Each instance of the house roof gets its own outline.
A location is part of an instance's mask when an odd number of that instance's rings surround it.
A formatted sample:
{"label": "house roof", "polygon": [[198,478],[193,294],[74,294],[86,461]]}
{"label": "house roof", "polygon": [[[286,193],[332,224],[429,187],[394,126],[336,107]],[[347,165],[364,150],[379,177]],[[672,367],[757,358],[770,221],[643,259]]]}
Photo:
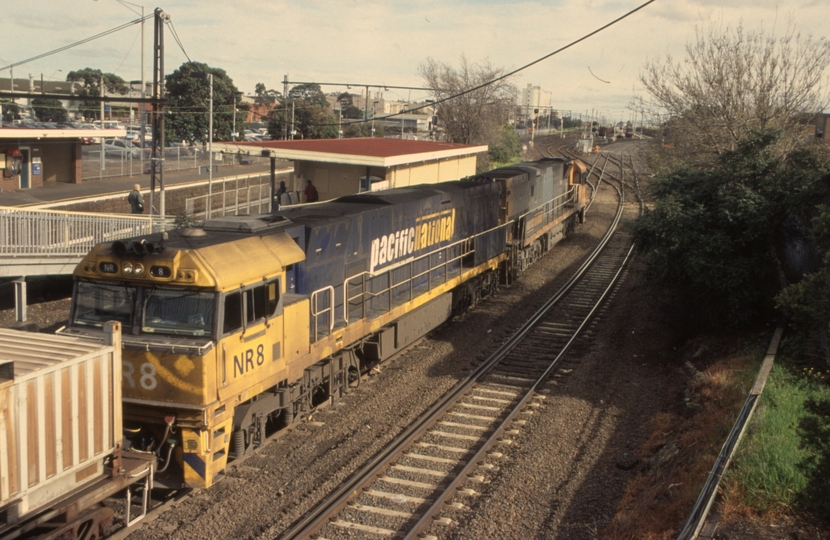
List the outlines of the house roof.
{"label": "house roof", "polygon": [[387,167],[457,157],[467,156],[487,151],[487,145],[472,145],[425,141],[378,138],[350,138],[348,139],[317,139],[286,141],[229,142],[213,143],[215,151],[237,154],[256,155],[268,155],[272,157],[299,161],[310,161],[382,167]]}

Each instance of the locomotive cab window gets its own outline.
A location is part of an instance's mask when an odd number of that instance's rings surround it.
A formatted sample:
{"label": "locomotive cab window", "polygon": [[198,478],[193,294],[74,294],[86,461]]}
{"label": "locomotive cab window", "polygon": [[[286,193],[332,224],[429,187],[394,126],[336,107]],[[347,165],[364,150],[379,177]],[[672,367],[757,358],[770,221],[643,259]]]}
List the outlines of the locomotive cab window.
{"label": "locomotive cab window", "polygon": [[228,334],[233,333],[242,329],[242,296],[241,292],[235,292],[226,295],[224,298],[223,327],[223,334]]}
{"label": "locomotive cab window", "polygon": [[213,325],[215,298],[214,294],[210,292],[183,290],[155,289],[146,289],[144,295],[142,323],[142,332],[168,335],[201,336],[210,335]]}
{"label": "locomotive cab window", "polygon": [[222,333],[225,335],[234,333],[278,314],[280,306],[280,284],[278,278],[269,282],[225,295],[224,302]]}
{"label": "locomotive cab window", "polygon": [[129,329],[132,325],[137,289],[133,287],[114,285],[107,285],[83,282],[79,282],[76,291],[76,299],[73,320],[74,324],[85,326],[102,327],[105,322],[112,320],[121,322],[125,330]]}
{"label": "locomotive cab window", "polygon": [[279,305],[279,280],[273,280],[269,282],[244,291],[245,301],[245,310],[246,314],[245,323],[246,327],[257,322],[276,315]]}

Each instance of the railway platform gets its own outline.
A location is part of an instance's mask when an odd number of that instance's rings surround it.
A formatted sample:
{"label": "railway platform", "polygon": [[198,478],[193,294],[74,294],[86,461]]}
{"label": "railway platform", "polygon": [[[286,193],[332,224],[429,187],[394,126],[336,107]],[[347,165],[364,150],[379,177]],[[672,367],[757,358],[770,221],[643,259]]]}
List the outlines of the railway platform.
{"label": "railway platform", "polygon": [[[136,183],[142,185],[142,190],[150,188],[150,175],[135,176],[121,176],[86,180],[80,184],[58,183],[48,183],[41,187],[23,190],[0,192],[0,207],[18,207],[39,208],[49,206],[65,201],[77,202],[82,199],[98,197],[102,195],[129,192]],[[212,176],[216,181],[226,177],[248,174],[267,174],[270,170],[270,163],[255,163],[248,165],[235,165],[223,166]],[[175,185],[206,181],[208,176],[195,169],[176,171],[165,171],[164,178],[165,188]]]}

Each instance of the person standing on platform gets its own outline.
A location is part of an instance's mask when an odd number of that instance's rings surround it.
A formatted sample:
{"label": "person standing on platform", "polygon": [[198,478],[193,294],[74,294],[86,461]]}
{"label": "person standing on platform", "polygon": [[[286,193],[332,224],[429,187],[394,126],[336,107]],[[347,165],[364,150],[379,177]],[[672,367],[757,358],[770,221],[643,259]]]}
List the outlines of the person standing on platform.
{"label": "person standing on platform", "polygon": [[281,203],[281,199],[283,194],[287,193],[287,189],[284,181],[280,181],[280,184],[275,194],[275,207],[279,207]]}
{"label": "person standing on platform", "polygon": [[311,179],[307,180],[307,185],[304,191],[306,202],[316,202],[320,199],[317,190],[313,185]]}
{"label": "person standing on platform", "polygon": [[128,196],[128,201],[131,207],[131,214],[142,214],[144,210],[143,197],[140,191],[140,184],[135,184],[134,189]]}

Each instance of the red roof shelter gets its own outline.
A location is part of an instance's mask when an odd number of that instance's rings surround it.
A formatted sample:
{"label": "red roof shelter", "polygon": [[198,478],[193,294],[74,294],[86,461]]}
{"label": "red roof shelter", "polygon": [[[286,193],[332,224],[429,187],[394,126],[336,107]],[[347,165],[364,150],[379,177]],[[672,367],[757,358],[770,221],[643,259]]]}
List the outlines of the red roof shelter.
{"label": "red roof shelter", "polygon": [[483,146],[427,141],[375,138],[351,138],[347,139],[326,139],[214,143],[214,151],[243,155],[265,156],[294,161],[294,176],[289,189],[302,191],[306,180],[312,180],[320,195],[321,200],[329,199],[356,192],[454,180],[476,174],[476,155],[487,150],[487,146]]}

